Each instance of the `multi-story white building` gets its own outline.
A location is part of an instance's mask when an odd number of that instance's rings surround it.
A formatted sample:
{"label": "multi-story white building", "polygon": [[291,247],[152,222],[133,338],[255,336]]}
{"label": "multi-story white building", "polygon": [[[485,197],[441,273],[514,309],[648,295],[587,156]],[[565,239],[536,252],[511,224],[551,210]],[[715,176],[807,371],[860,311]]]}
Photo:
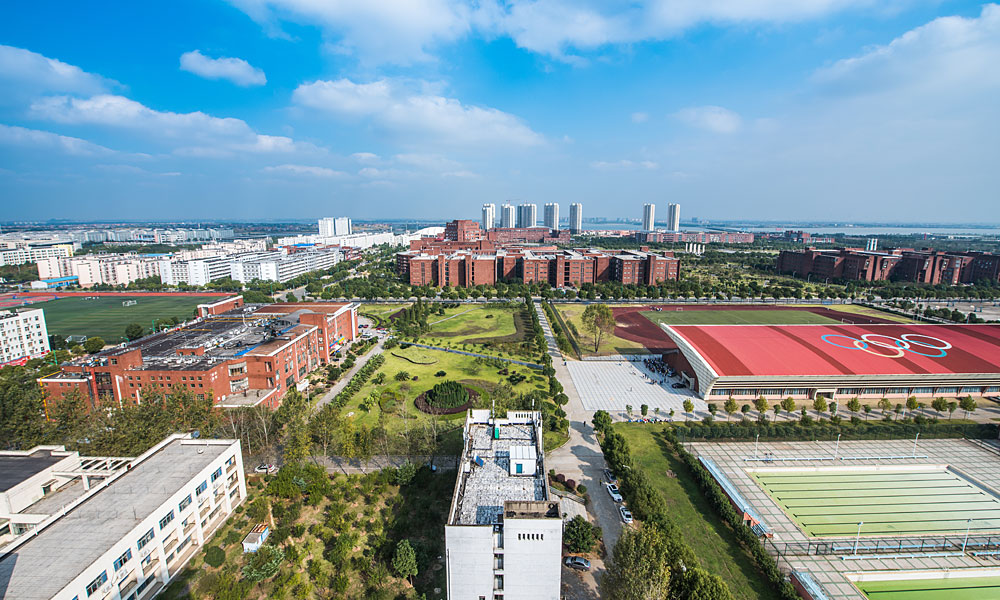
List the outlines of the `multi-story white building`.
{"label": "multi-story white building", "polygon": [[266,253],[262,256],[251,257],[244,260],[236,260],[231,262],[231,276],[234,280],[246,283],[255,280],[284,282],[312,271],[330,269],[342,260],[342,254],[338,248],[325,248],[321,249],[299,251],[289,254],[274,252]]}
{"label": "multi-story white building", "polygon": [[543,223],[546,228],[553,229],[558,229],[559,225],[559,203],[546,203],[544,206],[544,214]]}
{"label": "multi-story white building", "polygon": [[642,231],[653,231],[655,226],[655,204],[647,203],[644,207],[642,223]]}
{"label": "multi-story white building", "polygon": [[218,255],[199,258],[194,258],[186,260],[162,259],[159,267],[161,282],[166,285],[177,285],[183,283],[200,286],[216,280],[231,276],[231,262],[229,257],[225,255]]}
{"label": "multi-story white building", "polygon": [[43,356],[49,353],[50,348],[44,314],[42,309],[30,309],[17,311],[7,310],[0,311],[0,365],[26,358],[33,358]]}
{"label": "multi-story white building", "polygon": [[675,203],[668,203],[668,229],[672,232],[680,232],[680,205]]}
{"label": "multi-story white building", "polygon": [[327,217],[319,220],[318,225],[318,233],[321,237],[344,236],[353,234],[352,222],[350,218],[346,217]]}
{"label": "multi-story white building", "polygon": [[537,223],[537,205],[532,203],[525,203],[518,206],[517,227],[522,228],[526,228],[535,227]]}
{"label": "multi-story white building", "polygon": [[29,245],[12,242],[4,242],[0,249],[0,266],[25,264],[51,258],[69,257],[73,255],[74,248],[72,243],[65,243],[41,245]]}
{"label": "multi-story white building", "polygon": [[446,552],[447,597],[452,600],[504,600],[556,600],[560,598],[562,519],[559,501],[550,498],[545,468],[540,412],[509,412],[507,418],[492,418],[489,410],[470,410],[467,416],[463,434],[464,444],[457,481],[445,530]]}
{"label": "multi-story white building", "polygon": [[160,261],[158,256],[145,256],[133,254],[96,254],[68,257],[49,257],[36,262],[39,273],[39,279],[43,280],[74,276],[78,278],[80,286],[86,288],[97,284],[116,285],[127,285],[137,279],[143,279],[160,275]]}
{"label": "multi-story white building", "polygon": [[506,203],[501,206],[501,211],[500,228],[512,228],[516,226],[516,218],[515,207],[508,203]]}
{"label": "multi-story white building", "polygon": [[582,203],[572,203],[570,206],[569,225],[571,234],[576,235],[582,231]]}
{"label": "multi-story white building", "polygon": [[[204,545],[247,495],[239,440],[195,439],[176,433],[135,459],[128,460],[127,468],[114,470],[101,483],[86,490],[75,499],[0,550],[0,588],[6,597],[21,600],[72,600],[76,599],[147,600],[155,595],[176,576],[198,549]],[[0,455],[0,465],[26,460],[20,468],[2,472],[35,476],[41,469],[31,456],[14,457]],[[83,475],[81,468],[61,475]],[[46,493],[60,494],[50,488]]]}
{"label": "multi-story white building", "polygon": [[482,208],[482,219],[481,223],[483,230],[488,230],[493,228],[495,224],[495,214],[496,206],[492,203],[485,203]]}

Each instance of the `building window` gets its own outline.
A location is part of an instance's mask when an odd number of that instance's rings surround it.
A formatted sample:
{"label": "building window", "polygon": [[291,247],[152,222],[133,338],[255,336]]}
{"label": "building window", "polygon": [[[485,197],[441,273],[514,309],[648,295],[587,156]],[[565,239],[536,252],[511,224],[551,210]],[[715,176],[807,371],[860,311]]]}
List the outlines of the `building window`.
{"label": "building window", "polygon": [[107,580],[107,576],[106,571],[102,571],[102,573],[89,584],[88,584],[86,589],[88,597],[98,590]]}
{"label": "building window", "polygon": [[175,513],[171,509],[164,517],[159,520],[159,526],[161,530],[169,524],[174,518]]}
{"label": "building window", "polygon": [[154,531],[152,528],[138,540],[137,545],[138,549],[142,550],[141,549],[152,540],[154,539]]}
{"label": "building window", "polygon": [[222,474],[222,469],[220,466],[216,471],[212,473],[211,477],[211,481],[214,483]]}
{"label": "building window", "polygon": [[119,558],[114,561],[114,569],[117,573],[132,557],[131,549],[127,549]]}
{"label": "building window", "polygon": [[189,494],[180,502],[179,507],[179,511],[183,511],[186,508],[192,503],[192,498],[190,494]]}
{"label": "building window", "polygon": [[206,481],[204,481],[197,487],[196,491],[196,495],[200,496],[202,494],[206,491],[208,485]]}

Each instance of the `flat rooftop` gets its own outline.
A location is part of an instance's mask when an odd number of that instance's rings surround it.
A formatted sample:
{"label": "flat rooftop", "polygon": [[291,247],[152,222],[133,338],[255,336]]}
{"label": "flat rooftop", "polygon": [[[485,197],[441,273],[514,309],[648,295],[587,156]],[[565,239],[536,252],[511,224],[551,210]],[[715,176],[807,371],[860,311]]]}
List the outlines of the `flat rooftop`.
{"label": "flat rooftop", "polygon": [[69,455],[65,451],[55,455],[51,450],[39,450],[29,455],[20,456],[0,455],[0,492],[6,492],[29,478],[58,463]]}
{"label": "flat rooftop", "polygon": [[[494,425],[485,423],[472,423],[469,427],[469,441],[466,446],[466,453],[462,458],[462,467],[458,484],[457,504],[452,525],[485,525],[498,523],[505,511],[505,502],[543,502],[548,500],[544,477],[545,473],[540,458],[534,475],[511,475],[509,471],[511,448],[528,445],[538,447],[534,426],[530,423],[505,424],[501,418],[498,438],[493,435]],[[465,464],[469,464],[470,472],[464,472]]]}
{"label": "flat rooftop", "polygon": [[173,439],[140,461],[133,462],[132,468],[16,548],[0,558],[0,592],[6,598],[21,600],[49,600],[137,526],[220,455],[232,451],[232,443],[221,443],[217,440],[203,441]]}
{"label": "flat rooftop", "polygon": [[846,325],[734,325],[664,326],[664,330],[676,341],[685,341],[721,376],[775,376],[992,374],[1000,373],[1000,325],[916,325],[896,324]]}

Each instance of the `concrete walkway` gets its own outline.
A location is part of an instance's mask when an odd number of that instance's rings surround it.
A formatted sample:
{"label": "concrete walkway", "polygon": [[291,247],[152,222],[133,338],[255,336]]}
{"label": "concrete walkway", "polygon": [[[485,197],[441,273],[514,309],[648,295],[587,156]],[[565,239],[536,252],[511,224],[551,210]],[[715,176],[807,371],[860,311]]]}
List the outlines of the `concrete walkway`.
{"label": "concrete walkway", "polygon": [[373,348],[366,354],[356,359],[355,364],[347,373],[342,375],[341,377],[327,393],[322,396],[316,404],[317,411],[330,402],[345,388],[356,373],[374,356],[381,353],[383,349],[385,338],[381,337]]}
{"label": "concrete walkway", "polygon": [[[547,455],[545,459],[547,469],[552,469],[586,486],[590,500],[587,507],[592,518],[602,529],[605,547],[609,557],[622,532],[622,525],[618,511],[618,505],[612,501],[602,482],[602,475],[607,466],[591,422],[593,413],[585,409],[553,336],[549,322],[541,306],[536,303],[536,309],[557,377],[569,399],[564,409],[570,422],[570,436],[567,442]],[[604,570],[604,561],[597,559],[592,561],[592,571],[578,574],[581,580],[566,588],[567,598],[599,598],[598,581]],[[564,569],[564,581],[573,574],[568,569]]]}

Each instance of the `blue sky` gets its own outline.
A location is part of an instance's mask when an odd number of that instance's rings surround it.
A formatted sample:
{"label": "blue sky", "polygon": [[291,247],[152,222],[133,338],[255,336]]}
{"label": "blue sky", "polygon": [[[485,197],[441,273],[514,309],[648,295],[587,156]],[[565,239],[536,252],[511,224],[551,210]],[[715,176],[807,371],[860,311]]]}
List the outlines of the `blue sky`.
{"label": "blue sky", "polygon": [[1000,210],[1000,5],[965,2],[906,0],[601,0],[259,0],[80,3],[37,1],[10,4],[0,22],[0,201],[4,219],[274,219],[346,214],[358,218],[476,217],[483,201],[584,202],[585,216],[640,216],[643,203],[681,202],[685,217],[724,218],[999,222]]}

